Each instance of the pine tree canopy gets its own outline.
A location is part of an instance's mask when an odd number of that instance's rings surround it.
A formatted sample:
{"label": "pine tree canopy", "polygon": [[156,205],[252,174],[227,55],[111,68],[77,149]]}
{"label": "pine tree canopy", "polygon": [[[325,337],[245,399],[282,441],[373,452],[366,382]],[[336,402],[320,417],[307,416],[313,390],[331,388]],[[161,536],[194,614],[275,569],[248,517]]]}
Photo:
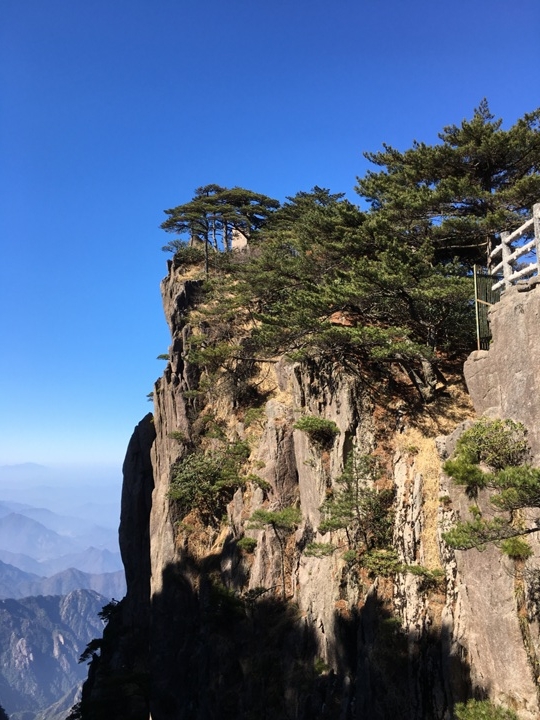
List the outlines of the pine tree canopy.
{"label": "pine tree canopy", "polygon": [[457,256],[464,263],[485,265],[488,250],[496,244],[498,233],[515,229],[523,222],[523,217],[540,198],[540,109],[526,115],[508,130],[502,129],[502,120],[494,118],[489,109],[487,101],[483,100],[470,120],[463,120],[460,126],[446,126],[439,135],[441,143],[431,146],[415,141],[411,149],[401,152],[386,144],[383,151],[364,155],[382,170],[368,172],[364,178],[358,178],[357,192],[372,205],[368,215],[373,242],[384,242],[388,235],[394,235],[396,241],[410,249],[430,253],[434,261],[450,262]]}
{"label": "pine tree canopy", "polygon": [[[233,229],[238,230],[248,237],[261,227],[273,211],[279,207],[278,201],[258,193],[238,187],[230,189],[214,184],[210,184],[196,189],[193,199],[187,203],[165,211],[169,218],[160,225],[164,230],[198,239],[206,244],[211,243],[215,250],[228,250]],[[162,249],[174,251],[177,246],[174,241]]]}
{"label": "pine tree canopy", "polygon": [[[483,100],[471,119],[442,129],[439,143],[432,146],[417,142],[403,153],[385,144],[383,151],[366,155],[377,168],[358,180],[357,192],[370,206],[365,212],[340,194],[318,186],[287,198],[282,205],[264,195],[239,188],[227,189],[214,184],[197,189],[192,201],[167,211],[164,230],[198,238],[204,243],[208,305],[205,311],[206,328],[209,314],[220,333],[202,328],[195,355],[198,363],[227,364],[246,356],[256,361],[284,354],[299,360],[314,356],[354,367],[399,362],[426,401],[432,399],[439,379],[434,362],[440,352],[458,354],[472,349],[474,338],[474,310],[471,265],[486,265],[487,250],[499,242],[499,233],[519,226],[534,203],[540,201],[540,109],[524,116],[506,131]],[[247,253],[208,254],[208,249],[229,250],[233,228],[250,238]],[[174,239],[165,249],[175,252],[176,263],[201,261],[200,250],[195,255]],[[231,334],[232,322],[239,326]]]}

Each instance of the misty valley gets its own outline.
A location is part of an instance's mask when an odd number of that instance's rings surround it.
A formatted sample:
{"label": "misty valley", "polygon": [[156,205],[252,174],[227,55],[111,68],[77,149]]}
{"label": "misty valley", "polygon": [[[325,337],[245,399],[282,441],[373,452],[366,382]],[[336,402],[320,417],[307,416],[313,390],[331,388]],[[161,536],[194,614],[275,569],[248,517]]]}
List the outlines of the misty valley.
{"label": "misty valley", "polygon": [[90,473],[60,471],[31,464],[0,467],[0,699],[1,705],[12,720],[59,720],[65,717],[78,698],[81,685],[87,674],[87,665],[78,661],[89,642],[103,634],[103,622],[99,615],[105,605],[125,596],[125,577],[118,546],[120,482],[107,478],[101,481]]}

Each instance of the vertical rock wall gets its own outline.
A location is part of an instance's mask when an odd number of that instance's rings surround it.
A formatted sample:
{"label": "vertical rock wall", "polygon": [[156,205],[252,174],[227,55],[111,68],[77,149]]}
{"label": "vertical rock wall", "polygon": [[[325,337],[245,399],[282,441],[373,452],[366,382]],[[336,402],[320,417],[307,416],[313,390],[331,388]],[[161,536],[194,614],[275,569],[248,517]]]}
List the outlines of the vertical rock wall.
{"label": "vertical rock wall", "polygon": [[529,430],[529,440],[537,464],[540,460],[540,286],[534,285],[526,292],[520,292],[517,287],[512,287],[504,292],[500,301],[490,308],[489,319],[493,339],[489,351],[484,350],[473,352],[465,363],[464,370],[467,386],[476,410],[480,415],[486,413],[495,417],[508,418],[522,422]]}
{"label": "vertical rock wall", "polygon": [[[535,601],[540,563],[540,543],[533,535],[530,540],[535,553],[522,570],[492,547],[480,554],[475,550],[456,554],[459,618],[456,622],[456,634],[468,649],[476,675],[477,683],[493,696],[520,710],[520,717],[539,718],[537,665],[538,645],[537,607]],[[526,425],[535,465],[540,464],[540,288],[533,284],[528,286],[512,287],[505,291],[500,301],[490,308],[489,319],[493,338],[489,351],[474,351],[465,363],[464,372],[468,389],[477,413],[499,418],[508,418]],[[462,494],[451,488],[462,517],[466,517],[468,503]],[[524,592],[527,599],[519,600]]]}
{"label": "vertical rock wall", "polygon": [[[307,364],[270,363],[263,383],[269,394],[254,434],[244,422],[244,414],[224,388],[209,394],[213,410],[232,433],[251,441],[251,468],[263,482],[238,490],[228,508],[228,522],[220,528],[180,529],[168,496],[172,466],[183,457],[197,414],[198,373],[184,354],[191,331],[187,315],[197,300],[198,282],[180,277],[172,262],[162,286],[165,310],[171,331],[170,362],[155,388],[154,441],[150,452],[154,487],[146,527],[133,528],[128,499],[138,503],[137,462],[127,464],[121,533],[129,576],[131,607],[149,608],[150,703],[152,720],[276,717],[307,718],[451,720],[455,702],[473,696],[492,698],[516,708],[524,720],[538,717],[536,689],[517,611],[515,575],[497,551],[453,553],[440,536],[467,507],[467,500],[440,473],[433,433],[409,435],[401,414],[381,405],[360,376]],[[395,490],[394,547],[398,563],[421,570],[383,573],[378,577],[347,563],[341,551],[321,558],[303,552],[309,542],[328,542],[328,537],[319,533],[320,507],[353,449],[380,456],[388,482]],[[507,354],[495,335],[494,345],[504,357],[494,369],[486,369],[487,354],[474,354],[468,365],[485,369],[467,372],[470,388],[479,410],[497,406],[502,414],[526,421],[535,417],[532,393],[517,392],[522,414],[508,413],[511,393]],[[257,508],[280,509],[295,503],[301,508],[302,523],[283,548],[271,528],[251,529],[249,519]],[[333,420],[340,431],[331,449],[320,450],[293,423],[304,414]],[[128,540],[131,533],[149,534],[149,577],[136,577],[136,539]],[[537,309],[498,308],[501,326],[509,322],[505,313],[526,324],[526,314],[539,315],[532,293],[519,301]],[[526,325],[517,332],[528,349],[524,367],[536,367]],[[236,543],[244,534],[258,541],[253,554],[240,552]],[[279,605],[282,564],[286,570],[286,608]],[[442,456],[451,452],[455,438],[438,442]],[[462,420],[448,401],[438,411]],[[216,577],[225,589],[216,602]],[[485,374],[489,382],[475,392]],[[269,701],[277,687],[281,699]],[[272,659],[272,666],[264,666],[265,655]],[[345,537],[332,538],[345,546]],[[239,614],[237,598],[244,603]]]}
{"label": "vertical rock wall", "polygon": [[[320,368],[315,365],[293,365],[280,361],[266,368],[266,385],[273,390],[265,405],[259,437],[252,441],[252,461],[258,475],[271,489],[265,493],[259,488],[237,492],[229,508],[229,530],[200,535],[202,546],[193,552],[193,542],[177,530],[168,496],[171,467],[182,455],[183,447],[172,436],[181,432],[190,438],[194,414],[188,392],[197,388],[197,372],[186,362],[184,347],[190,331],[186,316],[197,292],[197,284],[178,277],[172,264],[162,287],[165,309],[172,335],[169,364],[155,388],[155,441],[152,450],[155,484],[150,521],[151,551],[151,676],[153,720],[206,716],[210,694],[197,685],[207,681],[222,640],[215,640],[214,654],[202,652],[198,644],[204,634],[204,581],[199,562],[216,562],[222,580],[237,592],[258,594],[262,588],[280,591],[280,545],[271,529],[249,529],[249,517],[263,504],[273,510],[297,503],[302,511],[303,522],[286,549],[286,594],[299,613],[288,635],[303,632],[302,653],[323,670],[314,687],[325,688],[321,698],[313,688],[292,717],[384,718],[397,711],[410,720],[425,718],[449,718],[454,700],[467,693],[467,672],[461,658],[451,659],[451,640],[442,638],[440,616],[444,600],[438,591],[426,590],[421,577],[399,573],[394,587],[391,579],[374,580],[347,565],[341,551],[325,557],[311,557],[301,551],[308,542],[327,542],[329,538],[319,533],[320,507],[353,448],[362,453],[378,453],[386,469],[388,482],[397,486],[396,546],[403,563],[424,563],[423,477],[415,468],[414,457],[405,450],[393,457],[390,424],[398,423],[393,414],[377,419],[381,409],[361,377]],[[313,415],[335,422],[340,431],[331,450],[316,448],[305,433],[292,427],[301,415]],[[231,399],[223,391],[213,399],[215,408],[242,437],[247,431]],[[258,540],[252,557],[239,557],[233,541],[245,533]],[[298,704],[299,690],[288,689],[290,705]],[[385,426],[386,441],[380,440],[381,424]],[[334,706],[334,714],[325,715],[327,704]]]}

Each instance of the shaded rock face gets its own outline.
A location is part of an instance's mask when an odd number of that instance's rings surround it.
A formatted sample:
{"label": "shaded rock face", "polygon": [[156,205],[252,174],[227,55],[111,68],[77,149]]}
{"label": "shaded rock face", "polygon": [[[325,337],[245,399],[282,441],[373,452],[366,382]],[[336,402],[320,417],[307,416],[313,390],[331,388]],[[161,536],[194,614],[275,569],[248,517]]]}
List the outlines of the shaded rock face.
{"label": "shaded rock face", "polygon": [[[255,429],[246,422],[246,412],[226,383],[216,384],[202,401],[198,398],[199,372],[185,357],[190,337],[189,311],[198,300],[199,283],[179,277],[172,263],[161,288],[172,338],[169,363],[154,389],[154,419],[145,418],[135,431],[126,458],[120,535],[129,593],[107,625],[101,659],[93,664],[85,696],[111,708],[107,677],[121,678],[114,692],[114,717],[129,720],[174,720],[289,718],[293,719],[452,720],[455,703],[473,696],[489,697],[516,708],[523,720],[537,718],[536,689],[518,615],[514,570],[496,551],[455,553],[443,543],[442,534],[467,508],[467,501],[440,472],[440,457],[451,453],[459,430],[447,440],[426,436],[414,447],[403,413],[382,406],[360,376],[312,364],[269,363],[259,383],[265,392]],[[336,481],[352,451],[378,456],[384,471],[383,485],[394,490],[393,548],[398,564],[440,570],[443,577],[395,570],[373,574],[346,558],[347,538],[343,530],[331,535],[337,551],[319,558],[306,552],[309,543],[328,543],[330,535],[319,533],[322,503],[336,488]],[[195,513],[183,519],[169,496],[172,469],[185,455],[195,436],[199,414],[210,410],[220,420],[228,436],[250,441],[248,470],[260,478],[236,490],[222,525],[202,523]],[[249,520],[256,509],[278,510],[292,505],[301,508],[302,521],[293,532],[281,533],[271,526],[253,527]],[[334,422],[340,431],[331,445],[323,449],[293,425],[304,414]],[[529,593],[529,645],[535,648],[533,613],[535,598]],[[245,536],[257,543],[252,552],[240,549],[238,541]]]}
{"label": "shaded rock face", "polygon": [[98,719],[111,717],[117,720],[147,720],[149,712],[148,688],[149,684],[150,588],[150,517],[154,479],[150,454],[156,435],[153,416],[149,413],[136,427],[130,440],[123,465],[124,478],[122,491],[119,542],[126,575],[127,592],[122,601],[107,605],[106,626],[98,647],[92,656],[87,679],[83,686],[81,700],[75,707],[77,711],[76,717]]}
{"label": "shaded rock face", "polygon": [[149,623],[150,534],[149,529],[149,518],[152,504],[153,474],[150,453],[156,434],[152,415],[148,414],[136,427],[129,443],[123,466],[124,480],[122,490],[119,538],[122,559],[124,564],[128,589],[125,604],[125,613],[127,623],[131,617],[133,622],[140,626],[142,618],[146,618],[145,625]]}
{"label": "shaded rock face", "polygon": [[[481,554],[474,550],[455,553],[456,580],[454,585],[456,596],[455,635],[468,650],[477,685],[485,688],[490,696],[518,709],[522,718],[537,718],[540,714],[538,703],[539,685],[538,661],[539,653],[537,587],[540,570],[540,541],[534,535],[528,537],[534,553],[522,569],[492,546]],[[538,331],[540,320],[540,288],[533,285],[529,292],[521,292],[515,287],[506,290],[500,301],[490,309],[490,322],[493,338],[489,351],[474,351],[465,363],[464,372],[468,390],[477,413],[500,418],[507,418],[523,423],[527,428],[533,464],[538,465],[540,461],[540,339]],[[463,518],[467,518],[469,501],[460,490],[449,485],[447,491],[452,497],[454,510]],[[451,453],[460,430],[442,446],[443,457]],[[481,506],[490,513],[489,498],[485,492],[478,498]],[[534,513],[530,512],[524,521],[535,523]]]}

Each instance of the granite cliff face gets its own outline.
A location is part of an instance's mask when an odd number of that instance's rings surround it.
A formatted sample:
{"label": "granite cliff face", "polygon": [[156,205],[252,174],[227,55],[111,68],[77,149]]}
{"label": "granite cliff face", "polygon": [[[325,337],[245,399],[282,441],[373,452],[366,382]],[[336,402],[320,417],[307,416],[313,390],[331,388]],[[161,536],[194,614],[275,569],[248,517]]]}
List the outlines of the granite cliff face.
{"label": "granite cliff face", "polygon": [[[471,697],[487,697],[516,709],[523,720],[538,717],[536,596],[534,592],[534,557],[527,577],[493,547],[484,553],[450,551],[440,536],[467,509],[467,498],[441,474],[441,458],[451,453],[457,436],[474,412],[456,380],[441,399],[416,413],[392,390],[352,372],[305,363],[270,362],[251,379],[259,398],[253,409],[238,401],[238,387],[223,378],[201,396],[199,370],[188,362],[185,352],[191,333],[188,314],[198,301],[199,282],[181,277],[172,262],[161,289],[171,333],[170,361],[154,392],[155,413],[137,426],[126,456],[120,539],[129,591],[107,626],[100,659],[96,659],[83,695],[90,718],[92,708],[106,707],[117,718],[164,720],[220,718],[389,718],[451,720],[455,703]],[[334,491],[347,459],[354,452],[376,457],[384,473],[372,486],[394,492],[393,552],[378,555],[379,567],[361,567],[347,556],[344,530],[332,534],[338,549],[330,554],[307,552],[313,543],[326,544],[330,536],[319,533],[321,503]],[[204,522],[196,512],[183,517],[169,495],[172,470],[204,432],[202,418],[211,417],[221,439],[204,438],[209,449],[225,439],[249,443],[250,453],[244,469],[249,481],[236,490],[220,523]],[[290,532],[280,534],[272,524],[254,526],[250,519],[257,510],[277,511],[292,506],[300,508],[301,519]],[[294,425],[304,415],[332,421],[339,431],[333,442],[324,448]],[[532,405],[525,423],[538,422]]]}
{"label": "granite cliff face", "polygon": [[540,290],[538,285],[512,287],[504,293],[503,300],[490,308],[490,322],[493,338],[489,351],[482,350],[472,353],[465,365],[464,370],[468,388],[478,413],[518,420],[526,426],[529,432],[529,440],[537,465],[540,461],[540,375],[538,371],[540,355]]}

